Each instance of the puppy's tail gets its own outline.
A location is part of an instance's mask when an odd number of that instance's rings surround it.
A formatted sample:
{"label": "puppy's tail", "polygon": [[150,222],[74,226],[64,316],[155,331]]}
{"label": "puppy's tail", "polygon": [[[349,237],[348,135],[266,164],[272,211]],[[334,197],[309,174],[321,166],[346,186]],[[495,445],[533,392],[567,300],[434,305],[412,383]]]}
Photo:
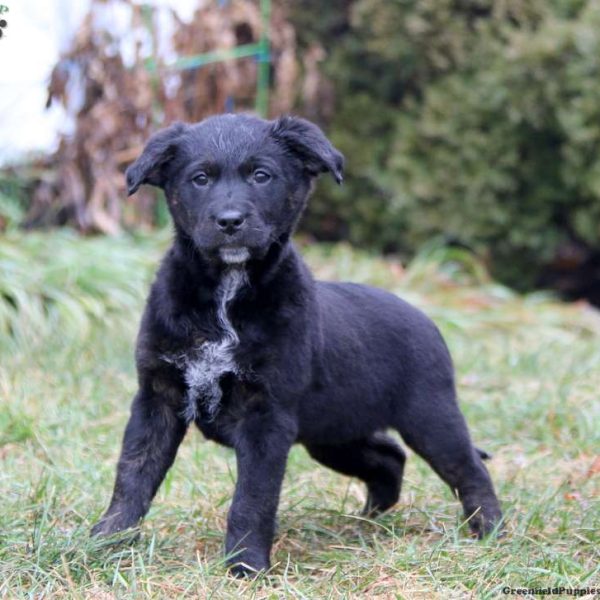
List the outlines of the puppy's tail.
{"label": "puppy's tail", "polygon": [[493,455],[492,455],[485,451],[476,447],[475,449],[476,451],[479,455],[482,460],[489,460],[493,458]]}

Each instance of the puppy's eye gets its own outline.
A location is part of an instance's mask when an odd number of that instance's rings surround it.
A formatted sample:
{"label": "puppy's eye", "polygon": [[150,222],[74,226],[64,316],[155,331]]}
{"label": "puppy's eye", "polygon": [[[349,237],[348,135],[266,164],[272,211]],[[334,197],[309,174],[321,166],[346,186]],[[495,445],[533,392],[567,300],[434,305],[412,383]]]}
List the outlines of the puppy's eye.
{"label": "puppy's eye", "polygon": [[258,169],[256,170],[255,170],[252,177],[255,183],[262,184],[266,183],[271,179],[271,175],[269,173],[262,169]]}
{"label": "puppy's eye", "polygon": [[209,182],[209,178],[207,174],[203,172],[202,172],[200,173],[199,173],[193,177],[192,182],[197,186],[201,187],[206,186]]}

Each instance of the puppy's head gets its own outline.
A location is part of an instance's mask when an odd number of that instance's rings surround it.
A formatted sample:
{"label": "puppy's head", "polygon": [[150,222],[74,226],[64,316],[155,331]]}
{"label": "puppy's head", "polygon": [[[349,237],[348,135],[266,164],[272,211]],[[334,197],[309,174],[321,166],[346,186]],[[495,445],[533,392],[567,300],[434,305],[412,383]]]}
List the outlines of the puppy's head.
{"label": "puppy's head", "polygon": [[245,115],[224,115],[209,118],[195,125],[177,123],[155,134],[149,141],[142,154],[128,169],[126,174],[129,194],[133,194],[143,183],[163,188],[177,229],[187,235],[206,259],[226,263],[242,263],[249,259],[262,259],[272,244],[287,239],[292,232],[305,206],[312,180],[320,173],[329,171],[338,182],[342,180],[343,158],[316,125],[297,117],[283,117],[273,122]]}

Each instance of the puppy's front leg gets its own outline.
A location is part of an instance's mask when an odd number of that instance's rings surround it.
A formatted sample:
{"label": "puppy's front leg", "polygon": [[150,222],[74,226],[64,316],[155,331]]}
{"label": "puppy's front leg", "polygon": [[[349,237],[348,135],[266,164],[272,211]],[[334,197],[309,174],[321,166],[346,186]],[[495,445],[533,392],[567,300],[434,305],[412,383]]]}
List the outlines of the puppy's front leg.
{"label": "puppy's front leg", "polygon": [[113,495],[108,509],[105,514],[92,530],[92,535],[109,535],[136,526],[148,510],[151,502],[168,469],[172,465],[179,445],[184,436],[187,427],[185,422],[170,405],[150,389],[140,389],[133,402],[129,421],[126,427]]}
{"label": "puppy's front leg", "polygon": [[292,418],[273,409],[265,411],[259,409],[246,416],[236,432],[235,447],[238,473],[235,493],[229,513],[225,548],[232,571],[236,576],[242,576],[254,572],[270,568],[270,552],[274,536],[277,507],[288,454],[291,446],[295,442],[297,428]]}

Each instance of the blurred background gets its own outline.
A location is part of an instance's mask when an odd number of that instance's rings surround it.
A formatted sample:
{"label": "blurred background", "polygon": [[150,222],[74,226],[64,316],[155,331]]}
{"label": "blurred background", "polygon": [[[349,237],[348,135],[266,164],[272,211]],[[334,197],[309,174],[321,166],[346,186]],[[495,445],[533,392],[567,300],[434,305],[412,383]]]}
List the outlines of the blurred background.
{"label": "blurred background", "polygon": [[301,225],[310,240],[339,241],[399,257],[404,264],[429,243],[471,250],[498,281],[522,292],[549,287],[569,299],[585,298],[600,305],[600,4],[595,0],[334,0],[330,2],[273,0],[160,0],[144,3],[128,0],[57,0],[47,3],[23,0],[9,4],[0,51],[0,229],[16,226],[28,229],[68,226],[87,234],[110,234],[161,227],[168,217],[157,193],[147,189],[126,200],[122,173],[154,130],[178,119],[192,122],[223,111],[255,111],[269,118],[290,111],[318,122],[347,157],[347,177],[341,189],[323,180]]}

